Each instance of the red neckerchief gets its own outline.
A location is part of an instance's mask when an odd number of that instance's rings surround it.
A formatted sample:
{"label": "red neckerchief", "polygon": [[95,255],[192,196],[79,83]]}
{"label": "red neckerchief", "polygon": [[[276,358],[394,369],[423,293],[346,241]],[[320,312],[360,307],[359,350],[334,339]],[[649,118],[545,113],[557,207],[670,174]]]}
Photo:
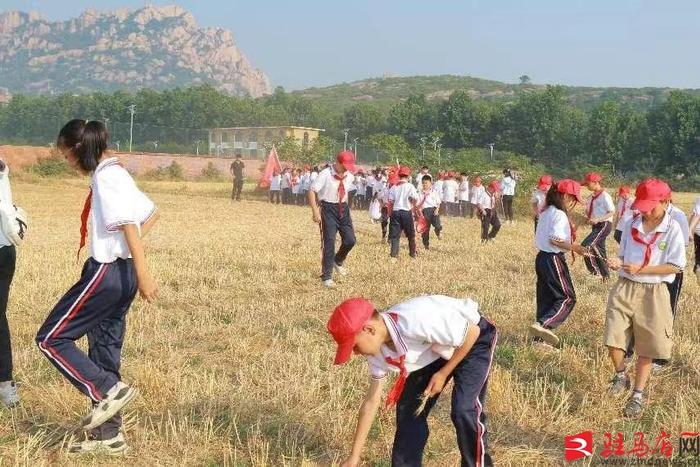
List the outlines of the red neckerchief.
{"label": "red neckerchief", "polygon": [[[399,401],[405,385],[408,376],[408,372],[404,364],[405,360],[405,355],[400,355],[398,359],[394,359],[390,357],[385,357],[385,361],[389,364],[398,368],[399,370],[399,375],[387,396],[385,408],[388,408]],[[398,320],[398,316],[394,313],[388,313],[389,316],[396,324]]]}
{"label": "red neckerchief", "polygon": [[422,209],[422,207],[427,199],[428,196],[432,193],[432,189],[427,192],[424,191],[423,194],[424,195],[422,200],[421,201],[418,206],[418,209]]}
{"label": "red neckerchief", "polygon": [[342,176],[334,172],[333,175],[334,179],[339,181],[339,184],[337,192],[338,196],[338,203],[339,217],[343,217],[343,199],[346,193],[344,184],[345,172]]}
{"label": "red neckerchief", "polygon": [[623,204],[622,208],[619,213],[619,218],[621,219],[626,211],[627,210],[627,206],[629,199],[623,199]]}
{"label": "red neckerchief", "polygon": [[[81,221],[80,232],[80,237],[79,248],[76,254],[76,260],[79,259],[80,252],[85,245],[88,231],[87,223],[91,209],[92,197],[92,187],[89,187],[89,190],[85,200],[82,212],[80,217]],[[123,164],[120,162],[116,162],[116,165],[123,167]]]}
{"label": "red neckerchief", "polygon": [[646,267],[650,261],[653,247],[663,232],[656,232],[653,236],[650,242],[646,242],[642,237],[640,232],[637,227],[631,226],[631,235],[634,241],[641,244],[645,246],[644,260],[641,268]]}
{"label": "red neckerchief", "polygon": [[602,190],[592,196],[590,204],[588,210],[587,214],[587,218],[590,220],[592,215],[594,203],[597,198],[604,193],[604,190]]}

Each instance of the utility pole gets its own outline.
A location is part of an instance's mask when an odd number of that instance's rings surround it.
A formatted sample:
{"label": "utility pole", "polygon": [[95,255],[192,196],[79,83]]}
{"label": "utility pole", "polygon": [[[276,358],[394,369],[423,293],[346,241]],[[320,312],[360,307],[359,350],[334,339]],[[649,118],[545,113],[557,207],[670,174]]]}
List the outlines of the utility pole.
{"label": "utility pole", "polygon": [[130,154],[132,152],[133,132],[133,126],[135,110],[135,104],[131,104],[128,108],[130,113],[130,133],[129,146],[129,150]]}
{"label": "utility pole", "polygon": [[118,139],[114,144],[116,145],[117,151],[121,150],[120,149],[120,142]]}
{"label": "utility pole", "polygon": [[348,134],[350,130],[347,128],[346,127],[343,131],[344,135],[344,150],[347,150],[347,142]]}
{"label": "utility pole", "polygon": [[441,153],[442,143],[438,143],[440,144],[437,144],[438,158],[438,168],[441,168]]}
{"label": "utility pole", "polygon": [[199,156],[199,146],[202,142],[202,140],[199,140],[199,139],[195,141],[196,147],[196,155]]}
{"label": "utility pole", "polygon": [[354,138],[353,140],[354,146],[355,159],[357,162],[358,146],[358,142],[359,138]]}
{"label": "utility pole", "polygon": [[494,149],[495,143],[489,143],[488,146],[490,149],[490,157],[492,161],[493,159]]}
{"label": "utility pole", "polygon": [[102,118],[103,116],[104,125],[105,123],[105,127],[108,131],[108,123],[110,119],[107,116],[106,118],[103,114]]}
{"label": "utility pole", "polygon": [[427,138],[424,136],[420,138],[422,151],[422,162],[425,162],[425,149]]}

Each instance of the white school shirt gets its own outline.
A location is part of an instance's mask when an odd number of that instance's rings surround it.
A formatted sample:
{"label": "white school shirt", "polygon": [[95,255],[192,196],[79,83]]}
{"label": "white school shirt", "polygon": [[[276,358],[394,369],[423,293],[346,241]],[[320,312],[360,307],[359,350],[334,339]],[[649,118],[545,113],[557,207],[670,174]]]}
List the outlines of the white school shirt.
{"label": "white school shirt", "polygon": [[366,356],[370,375],[373,379],[383,379],[390,371],[398,372],[400,368],[387,362],[385,358],[398,359],[404,357],[404,366],[408,373],[419,370],[440,358],[447,359],[451,358],[455,349],[463,344],[470,326],[477,326],[481,318],[477,302],[470,299],[460,299],[439,295],[423,295],[393,306],[381,314],[396,349],[396,353],[385,344],[381,346],[379,355]]}
{"label": "white school shirt", "polygon": [[511,177],[504,177],[501,182],[501,188],[504,196],[505,195],[513,196],[515,195],[515,191],[516,181]]}
{"label": "white school shirt", "polygon": [[280,191],[281,187],[281,180],[282,178],[280,174],[276,175],[273,175],[270,180],[270,190],[273,191]]}
{"label": "white school shirt", "polygon": [[[646,249],[644,245],[634,240],[631,233],[631,228],[638,228],[640,236],[644,242],[650,242],[656,232],[662,233],[654,244],[648,265],[655,265],[672,264],[682,271],[686,266],[686,249],[680,225],[666,212],[663,219],[654,231],[647,234],[643,232],[643,223],[641,215],[635,217],[624,226],[620,246],[619,256],[625,264],[643,264]],[[647,274],[631,275],[620,269],[619,275],[633,281],[643,283],[660,283],[664,282],[671,283],[675,280],[675,274],[663,275],[651,275]]]}
{"label": "white school shirt", "polygon": [[410,200],[418,201],[419,195],[414,185],[407,181],[400,181],[399,183],[391,188],[388,195],[389,201],[393,203],[393,211],[410,211],[413,207]]}
{"label": "white school shirt", "polygon": [[[615,206],[613,200],[611,196],[607,191],[604,191],[593,201],[594,194],[589,197],[586,204],[586,215],[590,208],[591,203],[593,202],[593,209],[592,211],[591,218],[598,218],[603,216],[607,213],[615,211]],[[611,219],[607,220],[611,222]]]}
{"label": "white school shirt", "polygon": [[669,203],[667,213],[678,223],[685,241],[685,246],[687,247],[689,243],[689,225],[688,220],[684,212],[671,203]]}
{"label": "white school shirt", "polygon": [[480,199],[485,191],[485,187],[482,185],[478,185],[480,186],[473,186],[471,190],[470,199],[470,203],[475,205],[478,204]]}
{"label": "white school shirt", "polygon": [[300,177],[296,177],[296,183],[294,183],[294,181],[295,177],[292,177],[292,184],[291,182],[292,192],[294,194],[299,194],[301,183]]}
{"label": "white school shirt", "polygon": [[469,201],[470,194],[469,187],[469,182],[467,181],[462,181],[459,185],[459,195],[458,199],[461,201]]}
{"label": "white school shirt", "polygon": [[[700,216],[700,197],[698,197],[695,202],[695,203],[692,215],[696,216]],[[695,233],[696,234],[700,236],[700,222],[698,222],[696,226]]]}
{"label": "white school shirt", "polygon": [[433,189],[434,189],[440,193],[441,197],[441,199],[444,193],[444,180],[440,180],[438,179],[433,185]]}
{"label": "white school shirt", "polygon": [[317,177],[319,172],[313,171],[310,173],[309,182],[309,188],[310,190],[313,183]]}
{"label": "white school shirt", "polygon": [[627,200],[621,197],[618,199],[617,206],[618,224],[617,222],[616,230],[622,230],[624,226],[638,211],[632,210],[632,205],[636,199],[631,196]]}
{"label": "white school shirt", "polygon": [[485,190],[484,190],[481,195],[480,199],[478,200],[477,204],[481,206],[481,209],[485,210],[488,209],[493,209],[494,204],[493,195],[492,195]]}
{"label": "white school shirt", "polygon": [[281,188],[283,189],[290,188],[291,186],[291,174],[287,172],[286,172],[282,174]]}
{"label": "white school shirt", "polygon": [[[0,171],[0,204],[12,206],[13,204],[12,195],[9,180],[9,167],[6,163],[3,171]],[[9,246],[13,244],[10,241],[2,231],[0,228],[0,246]]]}
{"label": "white school shirt", "polygon": [[459,186],[456,180],[450,179],[445,180],[443,187],[443,200],[446,202],[455,202],[457,199],[457,191]]}
{"label": "white school shirt", "polygon": [[116,156],[101,161],[94,172],[91,180],[92,196],[90,227],[90,256],[100,263],[111,263],[119,258],[124,259],[131,258],[131,253],[121,228],[125,225],[132,224],[140,228],[155,212],[156,208],[154,204],[144,193],[139,190],[130,174],[120,165]]}
{"label": "white school shirt", "polygon": [[560,253],[566,251],[550,243],[551,240],[567,243],[571,243],[571,228],[567,214],[554,206],[550,206],[540,213],[535,236],[535,246],[540,251],[554,253]]}
{"label": "white school shirt", "polygon": [[[330,203],[338,203],[338,189],[340,182],[340,180],[335,179],[336,172],[333,166],[330,166],[320,172],[312,184],[311,189],[316,192],[320,201],[324,201]],[[354,181],[354,175],[347,170],[343,175],[343,181],[345,188],[345,194],[343,198],[340,202],[347,202],[349,193],[353,187]]]}
{"label": "white school shirt", "polygon": [[441,202],[440,193],[431,187],[431,188],[427,193],[421,189],[419,192],[418,205],[420,205],[421,209],[432,208],[439,206]]}
{"label": "white school shirt", "polygon": [[311,173],[307,171],[302,174],[302,176],[301,189],[304,191],[308,191],[310,186],[310,179]]}
{"label": "white school shirt", "polygon": [[546,193],[540,190],[536,190],[533,194],[531,198],[531,204],[536,203],[538,212],[538,218],[540,217],[541,213],[543,213],[546,208],[545,204],[546,202]]}

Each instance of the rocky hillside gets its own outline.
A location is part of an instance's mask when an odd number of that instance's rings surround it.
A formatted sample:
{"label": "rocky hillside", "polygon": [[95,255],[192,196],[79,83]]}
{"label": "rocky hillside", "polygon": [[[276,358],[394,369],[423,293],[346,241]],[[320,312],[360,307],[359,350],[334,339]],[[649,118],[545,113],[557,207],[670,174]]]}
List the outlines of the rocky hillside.
{"label": "rocky hillside", "polygon": [[77,18],[61,22],[48,22],[37,14],[12,11],[0,13],[0,85],[13,93],[47,94],[67,92],[112,91],[120,89],[150,88],[159,89],[210,83],[229,94],[259,96],[270,93],[270,84],[264,73],[253,67],[237,46],[230,31],[211,28],[199,29],[193,15],[178,6],[159,7],[147,6],[134,12],[124,9],[111,12],[86,11]]}

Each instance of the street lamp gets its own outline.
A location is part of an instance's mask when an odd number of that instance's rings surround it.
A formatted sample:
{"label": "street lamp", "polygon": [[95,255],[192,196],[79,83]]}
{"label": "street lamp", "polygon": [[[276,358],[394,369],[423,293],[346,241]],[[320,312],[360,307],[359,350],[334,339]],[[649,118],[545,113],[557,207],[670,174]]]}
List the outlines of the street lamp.
{"label": "street lamp", "polygon": [[130,154],[132,152],[133,132],[133,126],[135,110],[135,104],[131,104],[128,108],[130,113],[130,131],[129,146],[129,150]]}
{"label": "street lamp", "polygon": [[199,156],[199,147],[202,142],[203,141],[199,139],[195,141],[196,147],[196,155]]}
{"label": "street lamp", "polygon": [[442,143],[439,143],[438,145],[437,143],[438,161],[438,168],[441,168],[441,153]]}
{"label": "street lamp", "polygon": [[118,152],[120,149],[120,141],[118,140],[116,141],[114,142],[116,143],[114,143],[117,149]]}
{"label": "street lamp", "polygon": [[425,147],[427,139],[424,135],[423,137],[420,138],[420,139],[422,150],[422,160],[425,161]]}
{"label": "street lamp", "polygon": [[348,134],[350,130],[348,128],[344,128],[346,129],[343,129],[344,137],[344,150],[348,149],[347,148],[347,142]]}
{"label": "street lamp", "polygon": [[358,146],[358,142],[359,138],[354,138],[353,140],[354,146],[355,159],[357,162]]}
{"label": "street lamp", "polygon": [[157,152],[157,148],[159,143],[160,142],[156,140],[152,142],[154,146],[154,152]]}
{"label": "street lamp", "polygon": [[490,143],[487,145],[490,149],[490,157],[492,161],[493,159],[494,149],[495,143]]}

